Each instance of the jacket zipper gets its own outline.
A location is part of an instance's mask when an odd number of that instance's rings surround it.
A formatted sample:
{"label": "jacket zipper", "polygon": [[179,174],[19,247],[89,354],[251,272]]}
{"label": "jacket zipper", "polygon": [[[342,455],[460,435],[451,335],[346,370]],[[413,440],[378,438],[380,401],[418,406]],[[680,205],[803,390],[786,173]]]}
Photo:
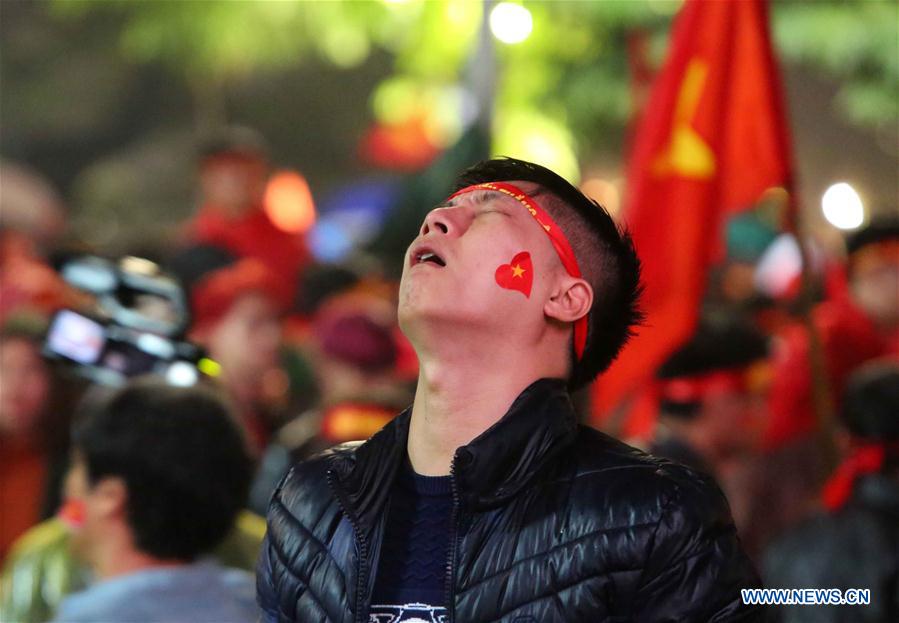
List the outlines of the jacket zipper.
{"label": "jacket zipper", "polygon": [[330,468],[327,472],[327,480],[342,510],[349,520],[354,532],[359,548],[359,559],[357,573],[356,600],[356,610],[354,618],[357,623],[365,623],[366,596],[367,591],[368,551],[368,544],[359,524],[355,513],[350,512],[349,506],[344,498],[343,494],[335,480],[334,470]]}
{"label": "jacket zipper", "polygon": [[451,529],[449,542],[445,593],[447,601],[447,623],[451,623],[455,620],[454,603],[454,583],[456,551],[458,543],[458,520],[460,508],[460,503],[455,473],[456,461],[456,456],[454,455],[451,465],[450,471],[453,506],[451,516]]}

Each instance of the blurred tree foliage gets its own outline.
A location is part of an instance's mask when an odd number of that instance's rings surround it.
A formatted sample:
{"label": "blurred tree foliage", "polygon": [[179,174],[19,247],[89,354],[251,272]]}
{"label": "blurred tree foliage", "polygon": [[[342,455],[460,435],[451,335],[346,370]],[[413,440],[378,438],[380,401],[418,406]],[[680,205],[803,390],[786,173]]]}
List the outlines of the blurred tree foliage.
{"label": "blurred tree foliage", "polygon": [[[185,76],[195,92],[198,114],[217,120],[215,99],[222,83],[256,73],[288,68],[316,55],[343,69],[361,64],[376,47],[394,56],[395,72],[371,97],[376,117],[400,116],[405,107],[454,105],[441,112],[447,143],[463,129],[454,125],[466,103],[453,88],[464,74],[481,22],[482,3],[469,0],[317,2],[281,1],[161,1],[125,2],[55,0],[52,6],[56,15],[73,19],[86,12],[104,11],[118,14],[123,24],[118,41],[123,54],[136,61],[161,62]],[[662,60],[671,19],[680,5],[678,0],[595,1],[591,2],[524,2],[533,15],[533,33],[525,42],[511,46],[496,42],[499,72],[496,94],[497,133],[501,140],[505,125],[542,124],[577,151],[600,144],[620,144],[620,133],[631,115],[633,90],[628,70],[628,40],[635,32],[647,35],[649,64],[657,66]],[[783,0],[772,4],[774,38],[784,61],[815,70],[841,85],[835,104],[851,123],[869,128],[895,123],[899,115],[899,3],[895,0],[855,0],[833,1]]]}
{"label": "blurred tree foliage", "polygon": [[890,123],[895,124],[899,118],[899,3],[895,0],[846,0],[834,3],[795,0],[788,2],[779,2],[775,5],[773,24],[775,40],[782,56],[790,61],[804,63],[841,84],[836,103],[849,122],[867,127]]}

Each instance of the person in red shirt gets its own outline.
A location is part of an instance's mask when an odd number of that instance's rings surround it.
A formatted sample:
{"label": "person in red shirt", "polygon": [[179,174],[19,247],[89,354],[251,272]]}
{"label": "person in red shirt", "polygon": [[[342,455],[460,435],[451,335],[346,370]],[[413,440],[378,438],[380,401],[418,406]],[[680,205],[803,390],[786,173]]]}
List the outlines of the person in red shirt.
{"label": "person in red shirt", "polygon": [[[899,358],[899,218],[876,221],[847,239],[848,261],[848,288],[813,309],[812,320],[823,349],[827,385],[835,408],[839,409],[846,382],[851,373],[866,361],[886,356]],[[771,420],[764,438],[766,448],[775,449],[808,436],[817,427],[813,408],[809,336],[805,327],[797,325],[786,329],[775,347],[773,383],[770,400]]]}
{"label": "person in red shirt", "polygon": [[203,244],[219,246],[242,258],[249,257],[258,259],[277,275],[284,296],[292,300],[302,269],[310,259],[304,240],[300,235],[279,229],[271,220],[264,209],[264,197],[270,166],[265,140],[258,133],[248,128],[232,128],[205,144],[201,151],[199,166],[199,183],[201,194],[201,207],[188,226],[188,237],[191,244]]}

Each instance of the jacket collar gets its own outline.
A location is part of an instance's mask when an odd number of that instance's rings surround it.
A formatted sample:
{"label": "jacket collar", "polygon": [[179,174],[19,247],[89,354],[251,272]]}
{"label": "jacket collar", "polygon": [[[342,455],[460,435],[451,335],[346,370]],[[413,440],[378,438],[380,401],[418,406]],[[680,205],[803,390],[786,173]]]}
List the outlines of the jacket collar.
{"label": "jacket collar", "polygon": [[[453,462],[453,475],[457,492],[462,503],[469,508],[481,510],[501,505],[527,485],[544,466],[574,441],[577,431],[577,419],[564,381],[559,379],[541,379],[534,382],[520,394],[503,417],[471,442],[457,450]],[[370,439],[355,450],[349,461],[338,469],[338,476],[347,500],[361,519],[374,519],[386,500],[398,469],[405,457],[411,413],[410,407]]]}

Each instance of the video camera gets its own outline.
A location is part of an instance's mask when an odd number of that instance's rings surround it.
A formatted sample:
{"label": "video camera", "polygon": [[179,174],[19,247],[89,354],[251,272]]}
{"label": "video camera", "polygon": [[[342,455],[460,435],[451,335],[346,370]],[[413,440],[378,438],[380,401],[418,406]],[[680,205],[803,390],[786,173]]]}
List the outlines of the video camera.
{"label": "video camera", "polygon": [[94,256],[83,256],[66,261],[59,271],[65,282],[95,297],[95,311],[89,315],[72,309],[59,310],[51,320],[43,350],[46,356],[74,364],[76,372],[102,385],[122,385],[129,377],[150,373],[159,375],[174,385],[188,386],[196,383],[202,375],[217,376],[218,365],[204,355],[203,350],[183,338],[191,318],[184,291],[176,279],[162,272],[157,264],[142,258],[126,257],[116,262]]}

